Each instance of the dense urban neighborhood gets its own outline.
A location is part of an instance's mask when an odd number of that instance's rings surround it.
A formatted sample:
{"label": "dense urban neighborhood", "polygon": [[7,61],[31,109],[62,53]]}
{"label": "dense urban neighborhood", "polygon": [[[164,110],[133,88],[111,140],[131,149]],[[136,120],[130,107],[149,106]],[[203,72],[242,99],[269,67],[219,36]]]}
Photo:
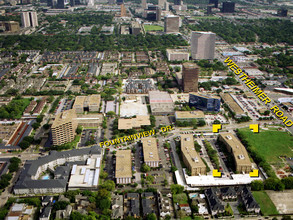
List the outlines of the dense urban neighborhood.
{"label": "dense urban neighborhood", "polygon": [[68,0],[1,0],[0,6],[0,219],[11,220],[42,220],[65,219],[75,220],[138,219],[152,220],[159,219],[282,219],[287,220],[293,218],[293,1],[279,0]]}

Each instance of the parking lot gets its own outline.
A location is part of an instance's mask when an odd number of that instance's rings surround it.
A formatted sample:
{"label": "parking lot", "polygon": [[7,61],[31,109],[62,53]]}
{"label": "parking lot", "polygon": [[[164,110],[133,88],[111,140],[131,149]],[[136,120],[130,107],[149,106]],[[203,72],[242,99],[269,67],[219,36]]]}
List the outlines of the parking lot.
{"label": "parking lot", "polygon": [[215,115],[205,115],[205,120],[207,125],[212,125],[215,120],[221,121],[219,122],[222,124],[228,124],[229,122],[223,115],[219,114]]}
{"label": "parking lot", "polygon": [[71,108],[73,104],[73,100],[64,98],[65,99],[62,99],[59,103],[56,111],[54,112],[57,114],[67,110],[71,109]]}
{"label": "parking lot", "polygon": [[257,109],[259,109],[259,105],[257,104],[255,100],[249,99],[247,99],[240,95],[237,95],[235,96],[238,104],[242,107],[245,112],[248,112],[249,116],[254,119],[256,120],[259,119],[260,115],[259,114],[256,110]]}
{"label": "parking lot", "polygon": [[82,131],[81,135],[81,139],[79,144],[78,147],[83,147],[87,146],[91,141],[93,143],[91,144],[97,143],[99,139],[98,131],[93,129],[86,129]]}

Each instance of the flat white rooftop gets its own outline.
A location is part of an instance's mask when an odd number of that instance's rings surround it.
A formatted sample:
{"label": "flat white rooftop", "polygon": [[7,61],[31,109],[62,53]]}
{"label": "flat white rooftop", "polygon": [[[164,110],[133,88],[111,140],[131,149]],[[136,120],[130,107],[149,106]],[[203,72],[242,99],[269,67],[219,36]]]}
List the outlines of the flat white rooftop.
{"label": "flat white rooftop", "polygon": [[218,178],[211,176],[213,175],[201,176],[189,176],[185,175],[185,177],[187,185],[194,187],[211,186],[218,186],[235,185],[239,185],[250,184],[252,181],[257,180],[263,180],[259,177],[250,177],[249,174],[233,174],[231,179],[227,177]]}

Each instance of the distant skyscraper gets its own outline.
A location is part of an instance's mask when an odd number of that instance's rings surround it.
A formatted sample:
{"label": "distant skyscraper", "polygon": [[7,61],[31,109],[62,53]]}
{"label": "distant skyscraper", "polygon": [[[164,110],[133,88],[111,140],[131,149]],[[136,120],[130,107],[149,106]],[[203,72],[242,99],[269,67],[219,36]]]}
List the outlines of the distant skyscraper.
{"label": "distant skyscraper", "polygon": [[197,32],[193,31],[191,35],[191,53],[192,59],[214,59],[215,44],[215,40],[216,34],[211,32]]}
{"label": "distant skyscraper", "polygon": [[60,9],[64,9],[65,8],[64,5],[64,0],[57,0],[57,8]]}
{"label": "distant skyscraper", "polygon": [[75,0],[70,0],[70,6],[73,7],[75,6]]}
{"label": "distant skyscraper", "polygon": [[115,4],[115,0],[108,0],[108,3],[111,4]]}
{"label": "distant skyscraper", "polygon": [[122,0],[117,0],[117,4],[120,5],[124,3],[124,1]]}
{"label": "distant skyscraper", "polygon": [[209,5],[207,7],[207,15],[208,15],[212,14],[212,10],[213,6]]}
{"label": "distant skyscraper", "polygon": [[199,68],[197,64],[193,63],[184,63],[183,66],[182,72],[183,86],[184,92],[197,92],[198,90],[198,84]]}
{"label": "distant skyscraper", "polygon": [[38,25],[37,13],[35,12],[22,12],[21,15],[22,26],[25,27],[37,27]]}
{"label": "distant skyscraper", "polygon": [[164,5],[164,9],[167,11],[169,11],[169,2],[165,1]]}
{"label": "distant skyscraper", "polygon": [[169,15],[167,16],[165,16],[164,27],[164,31],[167,33],[175,32],[179,32],[179,18],[180,20],[179,16]]}
{"label": "distant skyscraper", "polygon": [[209,0],[209,4],[214,4],[214,7],[217,8],[218,8],[218,0]]}
{"label": "distant skyscraper", "polygon": [[222,12],[225,13],[234,13],[235,11],[235,3],[233,2],[223,2],[222,8]]}
{"label": "distant skyscraper", "polygon": [[174,0],[174,4],[177,5],[181,5],[181,0]]}
{"label": "distant skyscraper", "polygon": [[161,20],[161,16],[162,10],[161,8],[157,6],[156,11],[156,21],[160,21]]}
{"label": "distant skyscraper", "polygon": [[126,10],[124,4],[121,4],[120,9],[121,7],[121,17],[125,17],[126,15]]}
{"label": "distant skyscraper", "polygon": [[142,9],[147,9],[147,0],[141,0],[142,7],[141,5]]}
{"label": "distant skyscraper", "polygon": [[282,9],[278,10],[278,16],[285,17],[287,17],[288,13],[288,10],[286,9]]}

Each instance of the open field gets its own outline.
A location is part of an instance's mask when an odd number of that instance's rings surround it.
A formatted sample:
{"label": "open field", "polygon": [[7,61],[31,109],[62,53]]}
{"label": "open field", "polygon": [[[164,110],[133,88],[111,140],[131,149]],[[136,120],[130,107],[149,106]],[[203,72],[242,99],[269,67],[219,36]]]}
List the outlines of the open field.
{"label": "open field", "polygon": [[278,214],[278,212],[274,204],[271,200],[270,198],[265,191],[256,191],[252,193],[255,199],[259,205],[261,209],[262,214],[265,216],[269,215]]}
{"label": "open field", "polygon": [[145,31],[162,31],[165,29],[163,27],[156,25],[144,25]]}
{"label": "open field", "polygon": [[269,196],[280,214],[289,214],[293,213],[293,205],[292,201],[293,195],[293,190],[287,190],[282,192],[270,191],[266,191]]}
{"label": "open field", "polygon": [[292,148],[293,144],[293,137],[291,136],[287,132],[271,130],[262,130],[261,129],[259,133],[254,133],[250,130],[247,128],[242,128],[244,129],[239,129],[240,133],[244,135],[249,143],[255,151],[256,151],[262,156],[263,156],[268,163],[275,163],[281,161],[278,156],[282,156],[293,157],[293,152]]}

